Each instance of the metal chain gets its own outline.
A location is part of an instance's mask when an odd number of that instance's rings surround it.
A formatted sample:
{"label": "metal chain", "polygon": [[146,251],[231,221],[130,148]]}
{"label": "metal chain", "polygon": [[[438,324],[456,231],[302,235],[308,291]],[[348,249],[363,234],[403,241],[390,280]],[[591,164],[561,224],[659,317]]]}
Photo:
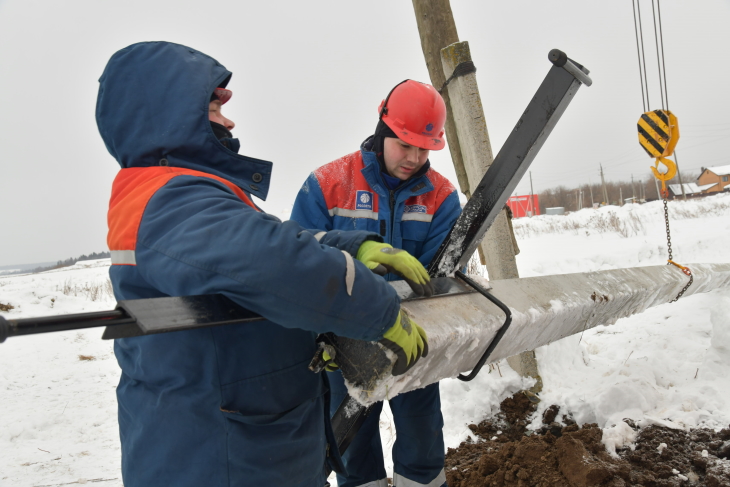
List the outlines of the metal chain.
{"label": "metal chain", "polygon": [[669,257],[667,265],[673,264],[678,266],[685,274],[689,276],[689,281],[678,294],[670,303],[675,302],[681,298],[688,288],[692,285],[693,281],[693,276],[690,269],[682,266],[680,266],[673,262],[673,258],[671,240],[669,221],[668,210],[668,203],[666,198],[663,198],[664,212],[666,228],[668,248],[668,255]]}
{"label": "metal chain", "polygon": [[674,299],[669,303],[675,302],[681,297],[692,284],[693,282],[693,277],[691,273],[691,271],[687,270],[690,272],[689,277],[690,277],[689,281],[684,287],[678,294],[675,299]]}
{"label": "metal chain", "polygon": [[663,198],[664,212],[666,226],[666,230],[668,247],[668,252],[669,260],[673,260],[672,248],[670,230],[668,212],[668,203],[666,198]]}

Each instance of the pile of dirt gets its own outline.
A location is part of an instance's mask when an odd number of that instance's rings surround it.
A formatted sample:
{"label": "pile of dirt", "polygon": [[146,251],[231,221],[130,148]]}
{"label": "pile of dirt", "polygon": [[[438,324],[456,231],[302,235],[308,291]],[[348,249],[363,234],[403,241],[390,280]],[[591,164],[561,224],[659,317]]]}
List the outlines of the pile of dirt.
{"label": "pile of dirt", "polygon": [[0,311],[4,311],[6,312],[11,310],[14,309],[14,306],[7,304],[0,303]]}
{"label": "pile of dirt", "polygon": [[[619,458],[610,456],[602,442],[602,430],[595,424],[586,424],[580,427],[568,416],[562,415],[562,424],[557,422],[559,410],[555,405],[544,411],[542,428],[535,432],[526,429],[536,408],[524,394],[519,393],[504,400],[496,417],[469,427],[478,439],[464,442],[456,449],[449,449],[446,458],[446,473],[449,487],[513,486],[517,487],[590,486],[618,487],[623,486],[704,486],[713,487],[730,486],[730,428],[716,433],[712,430],[699,429],[688,432],[656,426],[647,427],[639,432],[634,449],[618,450]],[[626,424],[637,429],[628,419]]]}

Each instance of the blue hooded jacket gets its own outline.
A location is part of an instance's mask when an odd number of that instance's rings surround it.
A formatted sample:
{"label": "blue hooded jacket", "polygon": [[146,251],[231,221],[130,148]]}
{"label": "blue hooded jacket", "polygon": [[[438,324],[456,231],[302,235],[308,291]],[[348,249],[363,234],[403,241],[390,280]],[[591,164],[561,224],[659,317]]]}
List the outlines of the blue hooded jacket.
{"label": "blue hooded jacket", "polygon": [[[372,150],[372,138],[368,138],[361,146],[360,151],[348,155],[322,166],[310,174],[297,195],[290,218],[306,228],[316,228],[324,230],[363,230],[379,233],[385,242],[402,249],[415,256],[426,268],[461,213],[458,195],[453,185],[427,163],[420,172],[391,190],[387,185],[375,154]],[[391,273],[385,279],[400,279]]]}
{"label": "blue hooded jacket", "polygon": [[[265,317],[267,321],[116,340],[114,353],[123,372],[117,390],[123,478],[126,486],[238,486],[321,487],[325,481],[323,468],[331,436],[326,378],[306,368],[315,351],[314,334],[326,331],[361,340],[378,340],[395,321],[399,308],[398,296],[390,286],[353,258],[363,240],[380,238],[367,231],[311,233],[292,221],[283,222],[258,210],[247,200],[250,193],[265,200],[271,176],[271,163],[239,155],[216,140],[207,117],[211,91],[228,83],[232,74],[211,57],[187,47],[164,42],[138,43],[114,53],[101,77],[96,113],[98,127],[106,146],[122,168],[113,186],[109,215],[112,283],[117,300],[218,293]],[[345,279],[354,273],[354,285]],[[329,460],[338,466],[339,456]]]}

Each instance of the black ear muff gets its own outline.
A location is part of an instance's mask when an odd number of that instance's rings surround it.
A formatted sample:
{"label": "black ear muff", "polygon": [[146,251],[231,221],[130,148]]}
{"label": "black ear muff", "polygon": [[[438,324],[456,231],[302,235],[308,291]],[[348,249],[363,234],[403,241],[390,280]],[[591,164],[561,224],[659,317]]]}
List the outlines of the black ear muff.
{"label": "black ear muff", "polygon": [[382,119],[383,115],[387,114],[388,113],[387,106],[389,99],[395,89],[402,84],[410,80],[407,79],[403,81],[394,86],[388,94],[384,102],[383,101],[383,106],[381,110],[379,115],[379,119]]}

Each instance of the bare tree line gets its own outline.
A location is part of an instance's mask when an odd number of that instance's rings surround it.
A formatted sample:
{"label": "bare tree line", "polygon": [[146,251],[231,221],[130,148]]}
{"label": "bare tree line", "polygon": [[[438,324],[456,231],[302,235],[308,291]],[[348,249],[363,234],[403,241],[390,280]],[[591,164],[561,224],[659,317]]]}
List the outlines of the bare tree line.
{"label": "bare tree line", "polygon": [[[540,213],[544,214],[546,208],[557,207],[564,207],[566,211],[575,211],[580,208],[591,207],[593,203],[604,203],[602,184],[598,183],[587,184],[577,187],[569,188],[563,185],[545,190],[539,193],[539,199]],[[606,182],[606,188],[608,196],[608,205],[619,205],[622,201],[635,196],[637,200],[642,199],[649,201],[660,199],[658,195],[654,176],[650,172],[640,176],[634,177],[633,181]],[[688,172],[682,174],[684,183],[693,182],[699,177],[699,173]],[[677,177],[671,180],[666,184],[680,184]]]}

